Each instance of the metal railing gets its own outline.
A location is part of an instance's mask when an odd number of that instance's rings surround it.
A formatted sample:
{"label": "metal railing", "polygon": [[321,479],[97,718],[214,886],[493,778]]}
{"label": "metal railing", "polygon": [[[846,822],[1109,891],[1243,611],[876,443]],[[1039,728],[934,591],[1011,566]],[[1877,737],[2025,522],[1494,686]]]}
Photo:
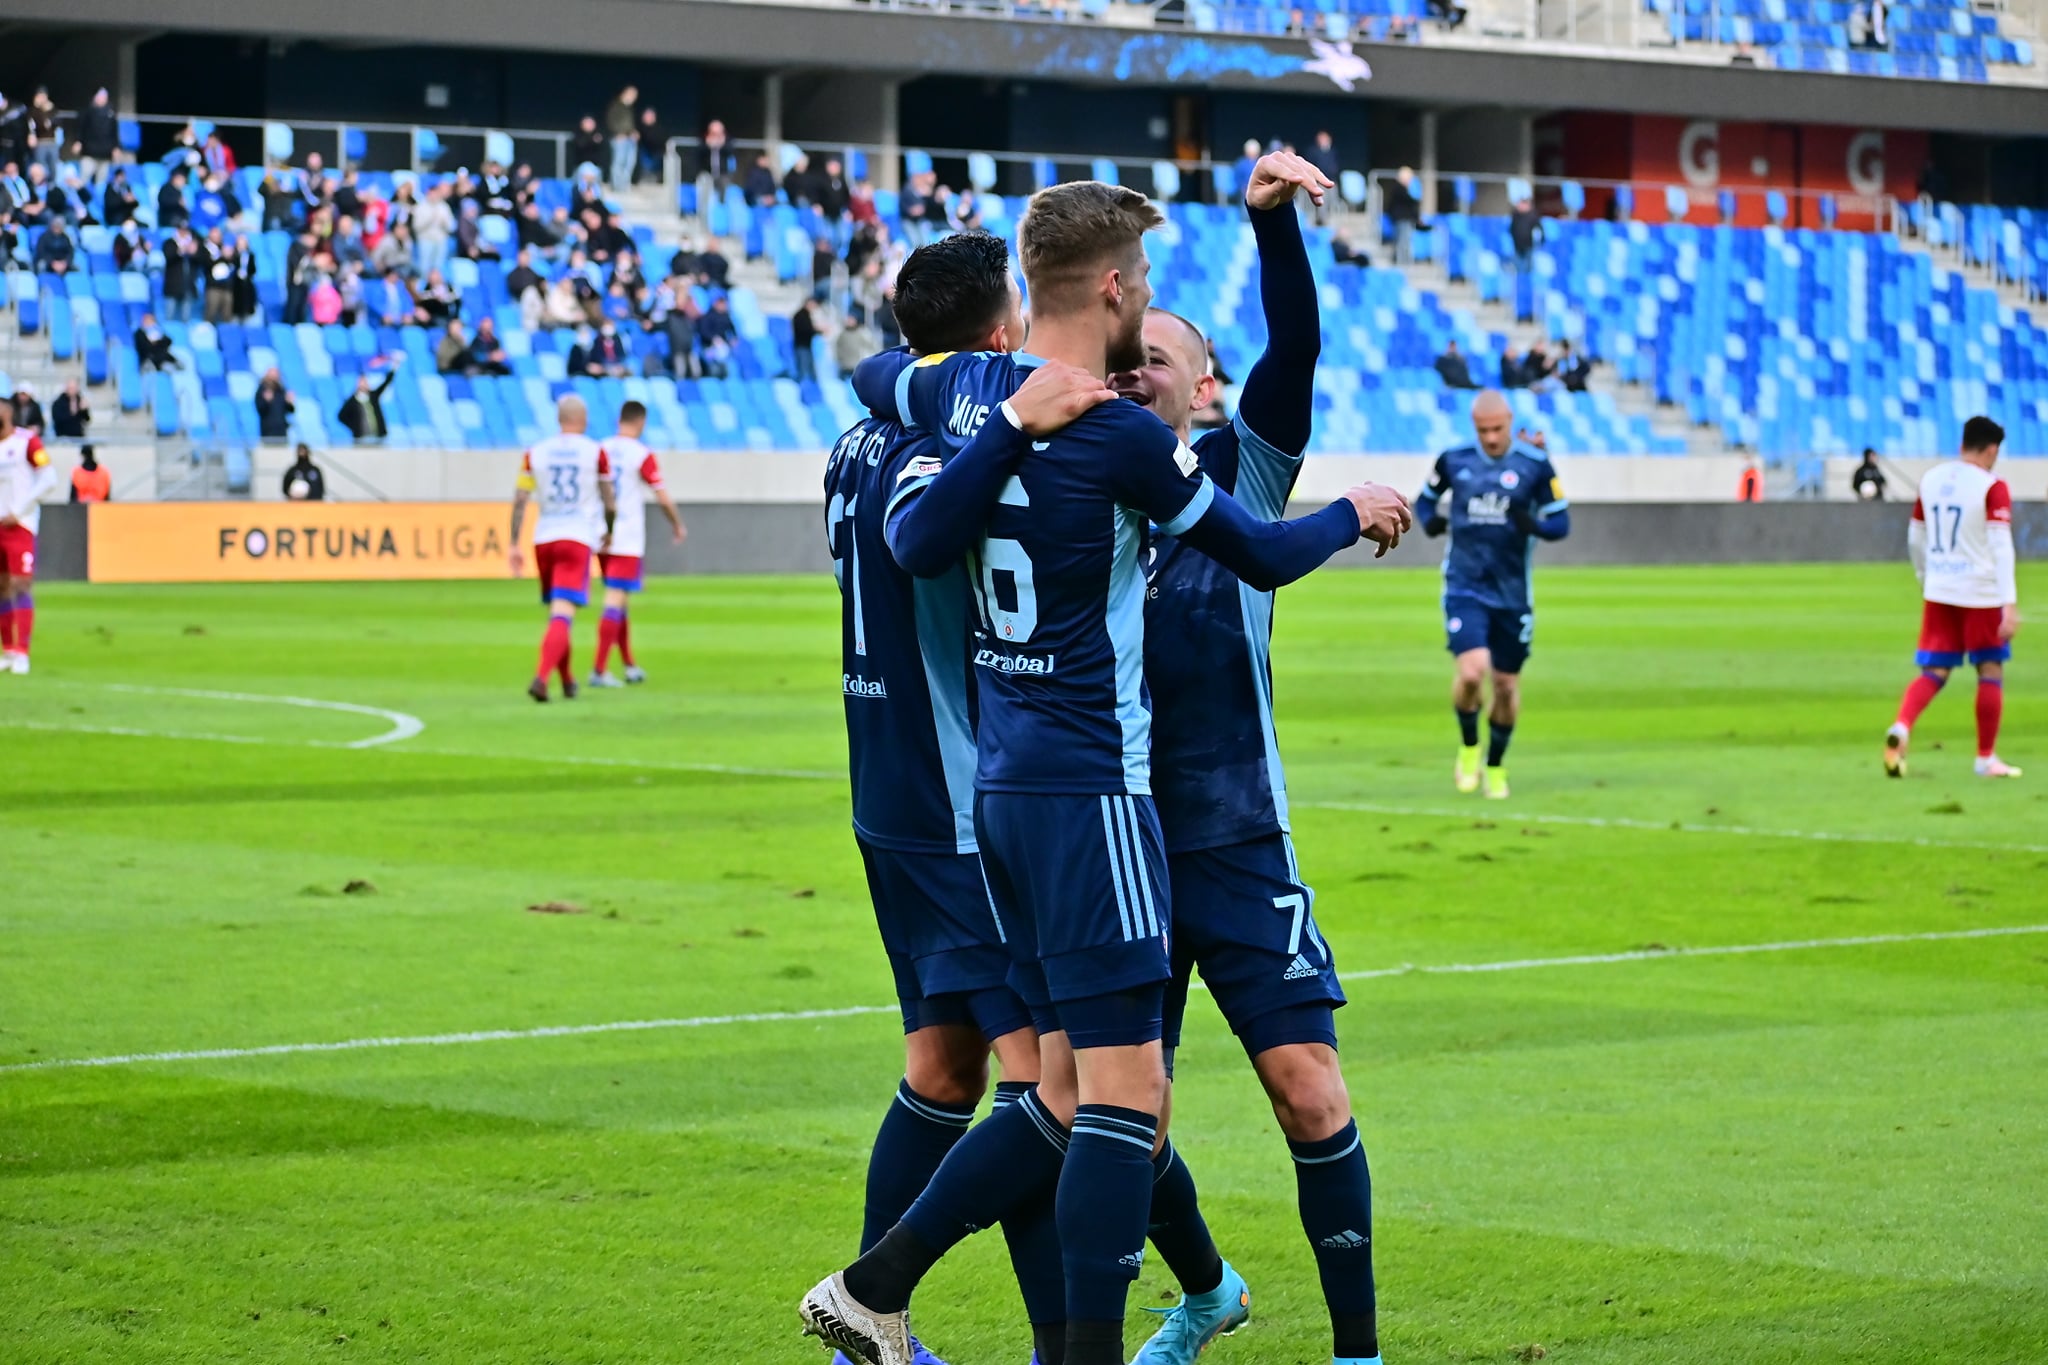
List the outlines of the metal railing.
{"label": "metal railing", "polygon": [[[1686,210],[1680,221],[1744,221],[1756,226],[1771,222],[1770,197],[1783,196],[1785,212],[1779,224],[1788,227],[1833,227],[1897,233],[1904,223],[1900,203],[1890,194],[1863,195],[1774,186],[1710,186],[1674,185],[1666,181],[1584,179],[1438,171],[1428,187],[1418,172],[1414,177],[1417,206],[1434,205],[1434,213],[1466,212],[1487,216],[1506,216],[1519,192],[1527,192],[1536,210],[1548,218],[1615,218],[1622,221],[1672,222],[1668,192],[1678,190]],[[1364,207],[1373,241],[1380,239],[1389,187],[1397,183],[1399,171],[1380,169],[1369,173]],[[1584,194],[1584,207],[1575,213],[1566,204],[1567,186]],[[1469,203],[1459,204],[1460,181],[1472,190]],[[1632,211],[1621,213],[1618,206],[1626,198],[1633,199]]]}
{"label": "metal railing", "polygon": [[[435,164],[477,167],[483,163],[488,143],[495,138],[509,139],[512,156],[507,169],[525,162],[541,174],[563,179],[570,173],[569,148],[574,136],[566,131],[484,127],[456,124],[403,124],[293,119],[265,120],[158,114],[133,116],[144,132],[139,157],[154,161],[171,151],[179,132],[188,126],[216,130],[242,167],[276,165],[269,144],[272,129],[285,129],[291,134],[292,160],[302,163],[309,152],[319,152],[331,168],[353,165],[378,170],[423,169],[418,153],[425,133],[441,147]],[[359,135],[361,156],[349,155]]]}

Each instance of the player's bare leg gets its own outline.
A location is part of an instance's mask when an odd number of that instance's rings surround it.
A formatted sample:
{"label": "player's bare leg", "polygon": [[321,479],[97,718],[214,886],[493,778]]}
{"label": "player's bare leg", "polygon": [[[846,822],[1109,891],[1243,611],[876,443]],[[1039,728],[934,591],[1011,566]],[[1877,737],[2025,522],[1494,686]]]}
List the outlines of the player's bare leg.
{"label": "player's bare leg", "polygon": [[1888,731],[1883,758],[1884,768],[1890,778],[1903,778],[1907,772],[1907,754],[1912,726],[1948,681],[1951,670],[1945,667],[1923,667],[1920,675],[1906,688],[1896,719]]}
{"label": "player's bare leg", "polygon": [[[616,646],[624,657],[623,640],[627,608],[627,592],[617,588],[607,588],[604,595],[594,669],[588,681],[592,687],[611,688],[623,686],[623,681],[608,670],[610,654]],[[629,681],[631,672],[638,672],[628,667]]]}
{"label": "player's bare leg", "polygon": [[1452,697],[1460,728],[1461,740],[1454,768],[1454,780],[1457,791],[1467,794],[1476,792],[1480,785],[1481,752],[1478,731],[1478,718],[1484,702],[1484,686],[1487,675],[1491,672],[1491,652],[1484,647],[1465,651],[1455,656],[1455,670]]}
{"label": "player's bare leg", "polygon": [[573,699],[578,693],[571,671],[572,628],[576,610],[575,603],[557,600],[550,604],[550,614],[540,653],[537,673],[527,692],[535,701],[545,703],[550,699],[548,677],[551,672],[559,675],[564,699]]}
{"label": "player's bare leg", "polygon": [[1300,1218],[1318,1264],[1319,1275],[1332,1320],[1335,1360],[1341,1365],[1366,1365],[1379,1359],[1372,1251],[1370,1174],[1336,1051],[1322,1042],[1283,1044],[1260,1052],[1253,1061],[1295,1162]]}
{"label": "player's bare leg", "polygon": [[2003,665],[1999,662],[1985,662],[1977,665],[1978,683],[1976,703],[1977,751],[1974,767],[1976,775],[1995,778],[2019,778],[2023,770],[2006,763],[1997,756],[1995,748],[2002,717],[2003,701]]}
{"label": "player's bare leg", "polygon": [[1505,754],[1519,715],[1519,674],[1494,671],[1492,675],[1492,702],[1489,720],[1490,733],[1485,772],[1485,795],[1490,799],[1505,799],[1510,795],[1504,762]]}

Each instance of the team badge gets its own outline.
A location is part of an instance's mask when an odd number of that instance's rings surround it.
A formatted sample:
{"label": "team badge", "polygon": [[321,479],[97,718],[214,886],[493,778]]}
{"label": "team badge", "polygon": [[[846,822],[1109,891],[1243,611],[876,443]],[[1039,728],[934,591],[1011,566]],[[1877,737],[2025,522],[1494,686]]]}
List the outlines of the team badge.
{"label": "team badge", "polygon": [[1500,483],[1502,487],[1512,490],[1519,485],[1519,474],[1513,470],[1504,470],[1500,476]]}
{"label": "team badge", "polygon": [[1462,618],[1458,617],[1453,617],[1447,622],[1448,630],[1454,634],[1462,630],[1463,624]]}

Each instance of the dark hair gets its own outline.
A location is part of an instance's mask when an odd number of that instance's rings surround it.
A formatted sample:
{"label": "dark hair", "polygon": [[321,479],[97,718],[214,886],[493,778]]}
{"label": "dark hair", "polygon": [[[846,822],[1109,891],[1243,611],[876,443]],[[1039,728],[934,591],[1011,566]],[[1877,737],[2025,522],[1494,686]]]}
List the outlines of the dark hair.
{"label": "dark hair", "polygon": [[1019,244],[1024,273],[1037,308],[1068,309],[1079,303],[1079,292],[1094,286],[1099,271],[1113,264],[1121,266],[1137,251],[1144,233],[1164,225],[1164,218],[1145,196],[1132,189],[1096,181],[1076,181],[1053,186],[1034,195],[1019,222]]}
{"label": "dark hair", "polygon": [[1008,311],[1011,285],[1009,249],[1003,239],[983,231],[956,233],[918,248],[906,259],[897,276],[894,307],[898,328],[912,349],[927,353],[973,349]]}
{"label": "dark hair", "polygon": [[2006,434],[2003,428],[1987,416],[1980,415],[1971,417],[1963,426],[1962,447],[1965,451],[1983,451],[2002,444]]}
{"label": "dark hair", "polygon": [[621,407],[619,421],[621,425],[639,421],[644,421],[647,415],[647,410],[644,404],[637,400],[628,400]]}

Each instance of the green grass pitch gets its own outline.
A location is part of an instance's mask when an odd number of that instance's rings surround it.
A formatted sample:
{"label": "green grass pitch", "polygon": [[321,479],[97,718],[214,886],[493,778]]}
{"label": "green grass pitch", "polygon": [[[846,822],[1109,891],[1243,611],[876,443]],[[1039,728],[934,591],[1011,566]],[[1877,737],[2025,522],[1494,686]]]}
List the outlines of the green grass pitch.
{"label": "green grass pitch", "polygon": [[[888,1005],[889,991],[847,825],[830,580],[658,580],[634,617],[649,686],[538,708],[521,696],[540,628],[530,586],[41,587],[35,675],[0,690],[0,1362],[306,1361],[816,1363],[793,1305],[856,1241],[864,1157],[901,1062],[889,1012],[347,1050],[23,1069],[65,1059]],[[1714,956],[1661,951],[2048,925],[2048,670],[2023,634],[2001,749],[2033,774],[1999,786],[1971,777],[1970,687],[1959,679],[1922,724],[1909,781],[1880,775],[1880,738],[1911,670],[1915,586],[1904,566],[1546,572],[1509,804],[1460,797],[1432,572],[1334,572],[1282,594],[1275,672],[1302,859],[1341,969],[1520,963],[1514,970],[1369,975],[1340,1019],[1348,1074],[1373,1161],[1386,1360],[1690,1364],[2048,1362],[2048,933],[1883,941]],[[1216,1365],[1327,1365],[1327,1331],[1282,1143],[1241,1054],[1201,997],[1180,1062],[1174,1122],[1223,1248],[1254,1286],[1255,1322],[1206,1357]],[[944,1264],[919,1297],[920,1331],[959,1365],[1022,1365],[1030,1352],[998,1237],[980,1236]],[[418,717],[417,736],[360,749],[392,724],[380,715],[184,694],[179,689],[344,702]],[[1165,1271],[1149,1262],[1132,1307],[1171,1302]],[[2022,600],[2048,594],[2048,573],[2027,568]]]}

